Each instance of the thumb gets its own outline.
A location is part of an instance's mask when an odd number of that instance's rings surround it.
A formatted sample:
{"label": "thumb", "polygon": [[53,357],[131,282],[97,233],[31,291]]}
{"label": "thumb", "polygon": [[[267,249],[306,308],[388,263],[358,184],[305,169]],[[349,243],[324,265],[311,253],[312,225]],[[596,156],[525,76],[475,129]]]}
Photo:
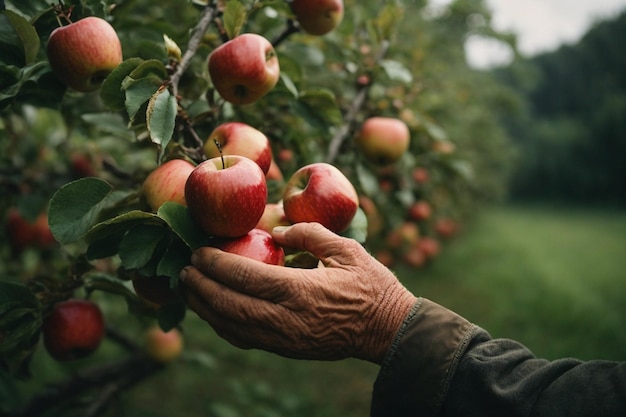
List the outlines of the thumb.
{"label": "thumb", "polygon": [[307,223],[304,222],[285,227],[277,227],[273,229],[272,234],[273,238],[279,245],[293,249],[307,251],[319,259],[323,260],[332,256],[339,254],[340,248],[344,247],[344,238],[334,233],[318,223]]}

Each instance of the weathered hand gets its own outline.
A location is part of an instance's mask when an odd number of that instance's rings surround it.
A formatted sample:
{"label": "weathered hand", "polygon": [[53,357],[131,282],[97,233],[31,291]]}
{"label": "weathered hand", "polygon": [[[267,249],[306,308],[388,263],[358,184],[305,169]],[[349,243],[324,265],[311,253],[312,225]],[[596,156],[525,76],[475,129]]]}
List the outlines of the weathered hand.
{"label": "weathered hand", "polygon": [[397,279],[394,274],[375,259],[356,241],[338,236],[317,223],[301,223],[285,228],[277,228],[273,234],[275,240],[283,246],[308,251],[320,260],[323,265],[311,270],[270,265],[208,247],[197,250],[192,257],[192,265],[180,272],[188,305],[215,329],[218,334],[236,346],[243,348],[259,348],[292,358],[332,360],[354,357],[380,364],[403,320],[417,299]]}

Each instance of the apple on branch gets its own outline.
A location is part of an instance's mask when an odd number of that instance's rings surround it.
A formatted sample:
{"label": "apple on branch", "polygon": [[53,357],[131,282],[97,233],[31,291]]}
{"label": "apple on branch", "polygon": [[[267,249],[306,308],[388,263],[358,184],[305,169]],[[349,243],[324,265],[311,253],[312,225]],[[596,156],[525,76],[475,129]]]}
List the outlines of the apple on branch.
{"label": "apple on branch", "polygon": [[205,155],[209,158],[219,157],[221,154],[226,155],[239,155],[244,156],[256,162],[266,175],[268,171],[272,160],[272,152],[269,140],[266,135],[257,129],[247,124],[239,122],[228,122],[217,126],[209,136],[203,148]]}
{"label": "apple on branch", "polygon": [[282,201],[277,203],[267,203],[264,211],[262,216],[257,224],[255,228],[259,229],[264,230],[270,233],[275,227],[280,226],[287,226],[292,225],[287,218],[284,209]]}
{"label": "apple on branch", "polygon": [[174,202],[186,206],[185,193],[185,186],[187,179],[195,167],[192,163],[182,159],[172,159],[160,165],[156,168],[147,176],[142,185],[141,192],[141,197],[155,213],[161,205],[166,202]]}
{"label": "apple on branch", "polygon": [[291,177],[286,185],[283,197],[283,204],[286,217],[291,223],[306,222],[316,222],[320,223],[330,230],[337,233],[344,231],[348,228],[358,209],[359,199],[355,188],[346,176],[336,167],[328,163],[320,162],[307,165],[297,170]]}
{"label": "apple on branch", "polygon": [[121,44],[116,32],[112,26],[102,18],[91,16],[57,28],[50,34],[47,46],[47,57],[53,71],[60,80],[74,90],[81,92],[89,92],[98,89],[108,74],[121,63],[123,58]]}
{"label": "apple on branch", "polygon": [[209,245],[220,249],[226,252],[232,253],[247,257],[267,264],[284,266],[285,260],[285,256],[284,249],[274,241],[270,233],[264,230],[255,228],[250,231],[244,236],[236,238],[213,238]]}
{"label": "apple on branch", "polygon": [[367,161],[377,165],[385,166],[393,163],[400,159],[407,150],[410,142],[410,134],[408,126],[401,119],[386,117],[372,117],[365,120],[357,134],[355,140],[355,144]]}
{"label": "apple on branch", "polygon": [[88,300],[72,299],[55,304],[50,315],[44,319],[42,329],[44,345],[49,354],[55,359],[61,361],[70,361],[88,356],[98,348],[104,336],[104,318],[98,305]]}
{"label": "apple on branch", "polygon": [[253,103],[269,92],[276,84],[280,74],[279,61],[275,50],[271,43],[263,36],[251,33],[239,35],[216,48],[210,55],[208,61],[208,70],[214,86],[223,99],[234,104],[243,105]]}
{"label": "apple on branch", "polygon": [[170,362],[179,357],[183,351],[184,347],[184,343],[182,334],[178,329],[174,328],[166,332],[156,325],[147,329],[144,334],[145,352],[149,358],[159,363],[165,364]]}
{"label": "apple on branch", "polygon": [[343,19],[344,11],[344,7],[343,0],[294,0],[290,2],[291,8],[298,22],[303,30],[309,34],[321,36],[330,32],[336,28]]}
{"label": "apple on branch", "polygon": [[243,236],[255,227],[262,215],[266,205],[268,191],[265,176],[259,165],[250,159],[239,155],[225,155],[202,162],[190,174],[185,185],[185,197],[190,215],[205,233],[214,237],[236,237]]}

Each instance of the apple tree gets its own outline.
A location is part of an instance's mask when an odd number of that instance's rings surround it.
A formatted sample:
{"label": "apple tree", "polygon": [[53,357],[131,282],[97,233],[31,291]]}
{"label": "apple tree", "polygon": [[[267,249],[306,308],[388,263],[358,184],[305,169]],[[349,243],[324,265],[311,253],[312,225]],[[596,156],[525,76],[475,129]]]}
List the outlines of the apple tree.
{"label": "apple tree", "polygon": [[[183,327],[187,309],[178,287],[178,274],[195,248],[211,243],[212,236],[188,207],[184,184],[196,166],[217,157],[226,172],[226,155],[241,155],[263,173],[264,201],[275,210],[288,195],[289,179],[303,167],[321,163],[337,169],[355,191],[353,214],[338,232],[358,240],[389,266],[401,261],[418,268],[438,256],[443,241],[455,235],[474,209],[501,194],[509,156],[504,136],[487,107],[508,97],[463,63],[463,41],[471,33],[512,41],[490,29],[489,14],[482,1],[457,1],[443,10],[436,10],[425,1],[195,0],[172,2],[161,0],[65,0],[48,3],[37,0],[5,0],[0,3],[0,211],[5,232],[0,248],[0,372],[2,383],[32,375],[31,358],[41,346],[47,321],[62,302],[86,298],[105,312],[111,299],[124,300],[128,313],[147,329],[157,323],[161,332]],[[145,356],[137,339],[106,325],[100,332],[130,352],[129,359],[86,370],[93,383],[81,385],[70,378],[64,388],[88,389],[104,381],[118,380],[132,364],[135,373],[120,386],[137,382],[181,351],[180,340],[174,337],[168,352]],[[29,404],[15,404],[1,397],[0,410],[24,415],[60,401],[60,395],[38,397]],[[315,267],[316,261],[296,252],[285,257],[285,267]],[[237,222],[228,216],[212,222],[222,230]],[[279,211],[267,226],[292,223]],[[64,342],[70,358],[77,348],[67,337]]]}

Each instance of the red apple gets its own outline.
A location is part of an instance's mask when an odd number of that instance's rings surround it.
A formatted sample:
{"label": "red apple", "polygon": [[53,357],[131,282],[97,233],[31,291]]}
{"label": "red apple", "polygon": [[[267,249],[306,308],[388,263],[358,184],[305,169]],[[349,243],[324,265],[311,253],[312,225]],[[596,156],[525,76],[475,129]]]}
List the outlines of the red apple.
{"label": "red apple", "polygon": [[397,248],[411,246],[415,244],[418,240],[420,236],[420,228],[413,222],[407,221],[402,223],[389,232],[386,239],[386,243],[392,248]]}
{"label": "red apple", "polygon": [[142,185],[141,194],[152,211],[156,212],[161,205],[166,202],[174,202],[179,204],[186,205],[185,194],[185,186],[187,179],[195,167],[192,163],[182,159],[172,159],[160,165],[156,168],[147,176]]}
{"label": "red apple", "polygon": [[285,214],[284,209],[282,202],[278,203],[267,203],[264,211],[262,216],[257,224],[255,228],[259,229],[264,230],[270,233],[277,226],[288,226],[291,224],[287,218]]}
{"label": "red apple", "polygon": [[215,238],[209,244],[226,252],[233,253],[253,259],[265,263],[275,265],[284,265],[285,259],[285,254],[283,248],[276,243],[269,232],[255,228],[242,237],[228,239],[222,238]]}
{"label": "red apple", "polygon": [[307,165],[297,170],[291,177],[286,185],[283,197],[283,203],[286,216],[291,223],[306,222],[319,222],[331,231],[338,233],[347,229],[355,215],[359,204],[358,196],[354,187],[345,175],[337,168],[330,164],[321,162]]}
{"label": "red apple", "polygon": [[290,2],[291,8],[297,20],[304,31],[310,34],[321,36],[331,31],[337,27],[343,19],[344,9],[343,0],[294,0]]}
{"label": "red apple", "polygon": [[175,328],[165,332],[157,325],[146,330],[144,337],[146,355],[157,362],[165,364],[172,361],[180,356],[184,347],[183,337],[179,330]]}
{"label": "red apple", "polygon": [[355,143],[357,147],[366,159],[373,164],[385,166],[393,163],[400,159],[407,150],[410,142],[410,132],[407,125],[401,119],[386,117],[371,117],[363,123],[355,138]]}
{"label": "red apple", "polygon": [[61,361],[68,361],[85,357],[91,354],[99,347],[104,335],[104,318],[98,305],[88,300],[73,299],[57,303],[50,314],[44,319],[42,330],[45,348],[54,359]]}
{"label": "red apple", "polygon": [[416,202],[409,207],[408,215],[411,219],[419,221],[423,221],[428,219],[431,217],[432,209],[429,203],[426,201],[421,200]]}
{"label": "red apple", "polygon": [[264,173],[256,163],[248,158],[238,155],[226,155],[202,162],[190,173],[185,186],[185,197],[191,217],[199,224],[200,228],[210,236],[219,237],[238,237],[244,235],[254,228],[263,214],[267,200],[268,189]]}
{"label": "red apple", "polygon": [[40,213],[34,221],[30,221],[23,216],[17,208],[13,207],[8,212],[6,224],[6,229],[8,240],[15,251],[20,252],[29,247],[33,247],[42,249],[53,246],[57,243],[51,232],[48,224],[47,213],[44,211]]}
{"label": "red apple", "polygon": [[[244,123],[236,122],[228,122],[220,125],[215,128],[208,138],[204,146],[204,153],[209,158],[217,157],[221,155],[239,155],[247,157],[258,164],[266,175],[268,171],[272,160],[272,152],[269,141],[265,134],[255,128]],[[216,145],[216,141],[220,144],[220,148]]]}
{"label": "red apple", "polygon": [[272,89],[277,83],[280,73],[278,57],[271,43],[261,35],[250,33],[240,35],[221,45],[210,54],[208,61],[208,70],[214,86],[223,99],[234,104],[249,104],[258,100]]}
{"label": "red apple", "polygon": [[407,249],[403,256],[403,260],[409,265],[413,267],[423,267],[427,260],[426,254],[416,245]]}
{"label": "red apple", "polygon": [[420,184],[424,184],[428,182],[429,180],[429,173],[427,169],[420,167],[416,167],[412,172],[412,176],[416,183]]}
{"label": "red apple", "polygon": [[57,28],[51,33],[47,44],[47,57],[53,71],[59,79],[71,88],[80,92],[88,92],[98,89],[108,74],[121,63],[123,58],[121,44],[119,39],[113,27],[106,21],[98,17],[90,16],[68,25]]}
{"label": "red apple", "polygon": [[436,221],[435,226],[436,231],[441,237],[446,238],[454,237],[453,236],[458,233],[459,227],[458,223],[454,219],[448,218],[441,218]]}
{"label": "red apple", "polygon": [[417,243],[418,248],[425,254],[428,259],[434,258],[439,254],[440,250],[440,244],[438,240],[432,237],[428,236],[422,236]]}

